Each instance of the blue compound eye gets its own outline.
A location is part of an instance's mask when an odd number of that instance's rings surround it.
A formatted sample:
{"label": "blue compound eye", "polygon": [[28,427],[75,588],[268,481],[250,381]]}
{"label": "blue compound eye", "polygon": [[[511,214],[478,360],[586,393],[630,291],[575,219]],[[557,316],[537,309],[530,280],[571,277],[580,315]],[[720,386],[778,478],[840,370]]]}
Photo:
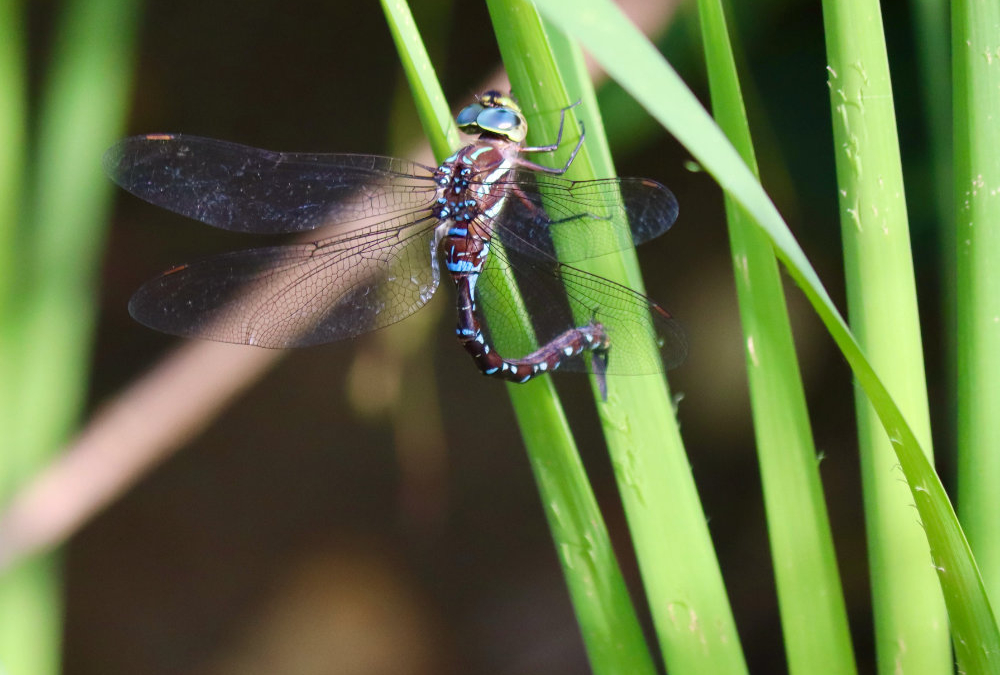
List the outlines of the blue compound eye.
{"label": "blue compound eye", "polygon": [[477,118],[478,126],[484,130],[507,138],[518,143],[524,139],[526,132],[526,124],[522,114],[510,108],[501,107],[485,109]]}
{"label": "blue compound eye", "polygon": [[475,133],[479,130],[478,117],[484,110],[484,106],[478,103],[474,103],[469,105],[462,109],[456,117],[456,123],[460,130],[466,133]]}
{"label": "blue compound eye", "polygon": [[483,111],[478,117],[477,122],[482,128],[487,129],[496,133],[504,133],[519,126],[521,122],[521,118],[518,114],[511,110],[506,108],[491,108]]}

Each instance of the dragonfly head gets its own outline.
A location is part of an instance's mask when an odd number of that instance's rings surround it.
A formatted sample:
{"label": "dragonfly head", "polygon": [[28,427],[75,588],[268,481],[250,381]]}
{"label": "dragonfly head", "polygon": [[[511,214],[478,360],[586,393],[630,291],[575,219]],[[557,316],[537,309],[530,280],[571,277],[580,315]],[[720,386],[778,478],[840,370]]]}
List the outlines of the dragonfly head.
{"label": "dragonfly head", "polygon": [[469,134],[486,134],[519,143],[523,141],[527,132],[527,123],[517,102],[510,96],[506,96],[495,90],[490,90],[478,97],[477,102],[462,109],[456,118],[457,125],[462,132]]}

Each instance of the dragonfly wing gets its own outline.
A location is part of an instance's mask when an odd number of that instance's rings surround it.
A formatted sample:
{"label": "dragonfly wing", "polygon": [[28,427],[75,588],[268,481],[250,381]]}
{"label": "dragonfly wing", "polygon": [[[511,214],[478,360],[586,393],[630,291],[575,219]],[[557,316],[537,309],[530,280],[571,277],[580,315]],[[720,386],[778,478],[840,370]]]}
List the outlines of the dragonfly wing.
{"label": "dragonfly wing", "polygon": [[[574,262],[615,252],[646,242],[666,232],[676,220],[678,212],[677,200],[670,190],[656,181],[639,178],[618,178],[587,181],[572,181],[518,169],[499,185],[506,192],[506,202],[498,218],[494,231],[505,238],[505,245],[526,255],[544,258],[550,253],[553,241],[558,242],[559,258],[565,262]],[[627,219],[628,229],[623,226]]]}
{"label": "dragonfly wing", "polygon": [[[686,357],[687,343],[682,326],[652,299],[625,286],[545,256],[495,248],[491,250],[484,272],[477,285],[477,307],[485,309],[487,335],[499,353],[508,358],[518,358],[551,340],[566,330],[592,321],[602,323],[611,341],[606,372],[615,375],[652,374],[677,365]],[[594,364],[587,353],[565,360],[560,369],[581,372],[590,372]],[[520,295],[512,301],[505,287],[513,280],[518,286]],[[525,334],[524,325],[532,326],[536,339]]]}
{"label": "dragonfly wing", "polygon": [[403,229],[404,222],[394,229],[382,223],[381,229],[302,244],[257,248],[214,256],[172,269],[146,283],[133,295],[128,308],[134,319],[150,327],[171,334],[274,348],[296,347],[333,342],[390,325],[411,314],[431,298],[439,282],[437,267],[432,261],[433,223],[428,219]]}
{"label": "dragonfly wing", "polygon": [[268,234],[308,231],[325,225],[353,222],[381,215],[393,215],[428,205],[434,194],[433,169],[402,160],[371,155],[279,153],[228,142],[192,136],[163,134],[131,137],[120,141],[107,151],[103,159],[104,169],[117,184],[146,201],[213,226],[232,231]]}

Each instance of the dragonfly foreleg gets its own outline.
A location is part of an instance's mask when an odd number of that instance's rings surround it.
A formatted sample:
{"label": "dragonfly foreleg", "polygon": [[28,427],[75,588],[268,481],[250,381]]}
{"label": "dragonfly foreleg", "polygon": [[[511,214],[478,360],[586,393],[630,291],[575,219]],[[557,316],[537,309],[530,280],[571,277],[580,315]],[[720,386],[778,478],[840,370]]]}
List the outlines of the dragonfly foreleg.
{"label": "dragonfly foreleg", "polygon": [[[551,168],[526,160],[521,157],[516,157],[516,164],[521,167],[552,174],[559,175],[564,174],[572,164],[581,148],[585,138],[585,128],[582,119],[580,125],[580,137],[564,166],[560,168]],[[561,110],[560,124],[555,142],[549,145],[539,146],[523,146],[519,149],[519,153],[534,152],[551,152],[556,150],[560,147],[564,129],[565,116],[567,111],[580,104],[580,100]]]}
{"label": "dragonfly foreleg", "polygon": [[542,146],[529,146],[520,148],[519,152],[550,152],[556,150],[561,144],[561,139],[563,134],[566,112],[580,104],[582,100],[577,101],[565,107],[560,110],[560,123],[556,140],[553,144]]}

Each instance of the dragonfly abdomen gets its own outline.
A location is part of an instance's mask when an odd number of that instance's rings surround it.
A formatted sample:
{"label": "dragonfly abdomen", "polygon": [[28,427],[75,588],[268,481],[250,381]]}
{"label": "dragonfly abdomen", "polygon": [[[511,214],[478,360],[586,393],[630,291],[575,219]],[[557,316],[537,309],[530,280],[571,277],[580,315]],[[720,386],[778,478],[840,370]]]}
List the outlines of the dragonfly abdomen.
{"label": "dragonfly abdomen", "polygon": [[503,358],[487,341],[476,315],[474,295],[474,289],[478,274],[456,276],[458,296],[459,318],[456,334],[460,343],[472,357],[477,366],[484,375],[496,377],[518,383],[523,383],[540,374],[557,370],[564,360],[580,355],[585,349],[594,353],[593,370],[599,376],[603,393],[603,368],[610,345],[610,340],[602,324],[595,322],[567,330],[533,352],[521,358],[513,359]]}

